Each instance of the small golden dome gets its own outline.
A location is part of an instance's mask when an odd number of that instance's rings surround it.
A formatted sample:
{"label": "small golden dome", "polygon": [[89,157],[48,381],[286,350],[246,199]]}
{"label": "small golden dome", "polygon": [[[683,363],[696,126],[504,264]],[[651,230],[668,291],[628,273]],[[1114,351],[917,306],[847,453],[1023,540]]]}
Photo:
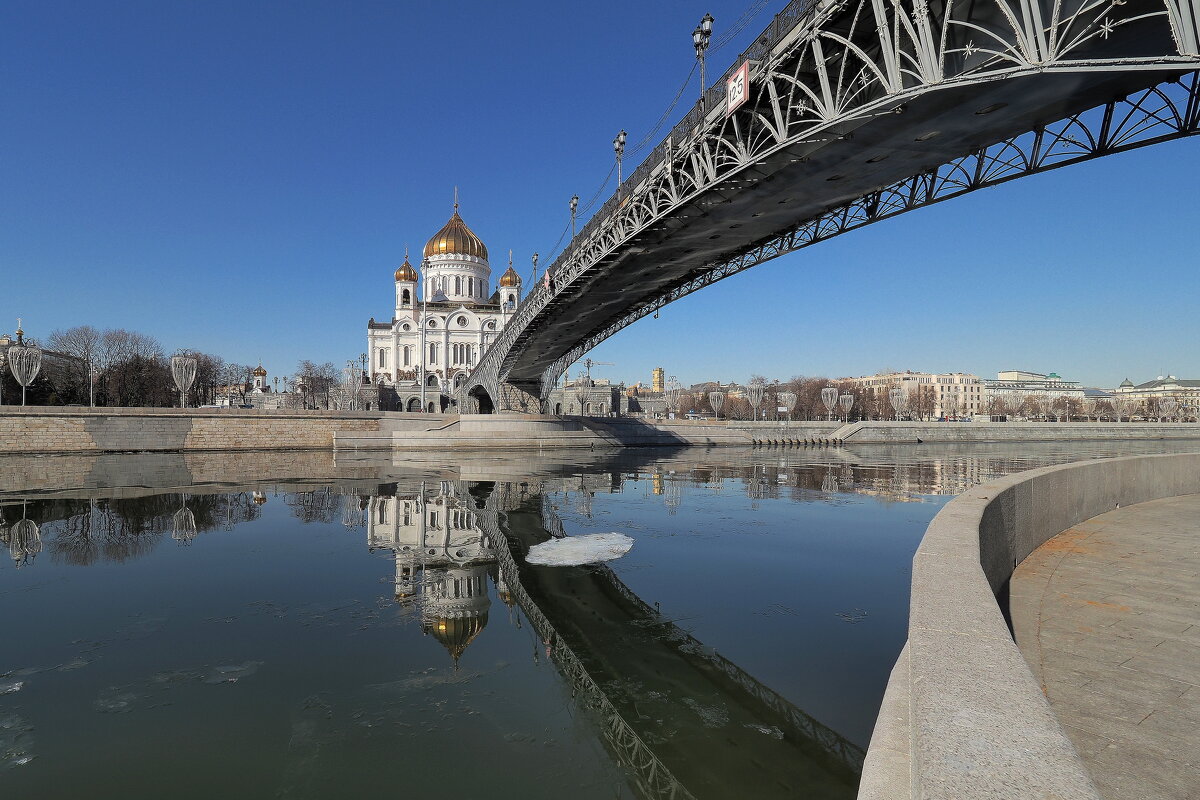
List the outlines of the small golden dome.
{"label": "small golden dome", "polygon": [[428,242],[424,250],[424,257],[454,254],[471,256],[486,260],[488,256],[486,247],[482,242],[467,226],[458,213],[456,204],[454,212],[449,220]]}
{"label": "small golden dome", "polygon": [[260,363],[253,372],[253,375],[260,377],[264,377],[269,373],[265,370]]}
{"label": "small golden dome", "polygon": [[418,278],[417,273],[410,263],[406,253],[404,262],[395,272],[395,281],[417,282]]}
{"label": "small golden dome", "polygon": [[506,271],[499,280],[499,286],[505,288],[519,287],[521,282],[520,278],[510,263]]}

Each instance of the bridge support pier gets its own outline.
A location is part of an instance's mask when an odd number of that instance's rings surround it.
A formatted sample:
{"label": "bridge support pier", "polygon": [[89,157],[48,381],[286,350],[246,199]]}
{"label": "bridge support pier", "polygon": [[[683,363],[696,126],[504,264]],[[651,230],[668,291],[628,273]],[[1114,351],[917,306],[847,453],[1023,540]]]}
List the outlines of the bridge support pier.
{"label": "bridge support pier", "polygon": [[543,413],[544,403],[540,395],[540,383],[513,383],[484,380],[464,388],[460,402],[460,412],[471,414],[481,413],[486,414],[509,411],[534,414]]}
{"label": "bridge support pier", "polygon": [[519,412],[534,414],[543,413],[543,404],[541,396],[539,383],[500,383],[498,387],[497,410]]}

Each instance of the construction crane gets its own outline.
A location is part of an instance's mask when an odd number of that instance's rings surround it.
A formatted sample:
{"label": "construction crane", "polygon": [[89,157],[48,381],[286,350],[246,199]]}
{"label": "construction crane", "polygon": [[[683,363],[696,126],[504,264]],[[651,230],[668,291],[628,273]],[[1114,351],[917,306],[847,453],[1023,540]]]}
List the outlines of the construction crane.
{"label": "construction crane", "polygon": [[590,371],[593,366],[611,366],[616,365],[612,362],[607,362],[595,361],[589,358],[583,362],[586,369],[586,373],[587,383],[589,386],[593,385],[591,380]]}

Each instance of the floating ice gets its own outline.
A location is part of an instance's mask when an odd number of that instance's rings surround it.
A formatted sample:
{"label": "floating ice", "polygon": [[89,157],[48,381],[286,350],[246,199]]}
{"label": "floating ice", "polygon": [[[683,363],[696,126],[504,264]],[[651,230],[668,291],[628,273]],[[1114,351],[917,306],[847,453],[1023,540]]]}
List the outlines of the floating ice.
{"label": "floating ice", "polygon": [[551,540],[534,546],[529,550],[526,561],[531,564],[551,566],[575,566],[609,561],[622,557],[630,550],[634,542],[631,537],[615,532],[609,533],[574,536]]}
{"label": "floating ice", "polygon": [[752,723],[745,723],[745,727],[755,730],[763,734],[773,738],[782,740],[784,736],[783,732],[778,727]]}
{"label": "floating ice", "polygon": [[0,695],[15,693],[21,690],[24,685],[24,681],[12,681],[14,682],[0,683]]}
{"label": "floating ice", "polygon": [[0,717],[0,770],[26,765],[35,757],[31,751],[32,745],[32,726],[16,714]]}
{"label": "floating ice", "polygon": [[235,683],[241,678],[253,675],[264,662],[258,661],[248,661],[242,664],[236,665],[218,666],[210,671],[204,680],[206,684]]}

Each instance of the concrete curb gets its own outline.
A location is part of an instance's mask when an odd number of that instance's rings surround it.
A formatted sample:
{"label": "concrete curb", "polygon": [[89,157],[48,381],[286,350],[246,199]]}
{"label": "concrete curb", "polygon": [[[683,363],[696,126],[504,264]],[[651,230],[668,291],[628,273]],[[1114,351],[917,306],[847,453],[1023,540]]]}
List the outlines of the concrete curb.
{"label": "concrete curb", "polygon": [[977,487],[951,502],[933,519],[914,557],[908,644],[893,670],[865,763],[859,800],[895,800],[899,798],[971,798],[975,800],[1098,800],[1098,793],[1012,638],[996,597],[1005,591],[1013,570],[1029,553],[1058,533],[1115,508],[1167,497],[1200,493],[1200,453],[1103,459],[1026,471]]}

